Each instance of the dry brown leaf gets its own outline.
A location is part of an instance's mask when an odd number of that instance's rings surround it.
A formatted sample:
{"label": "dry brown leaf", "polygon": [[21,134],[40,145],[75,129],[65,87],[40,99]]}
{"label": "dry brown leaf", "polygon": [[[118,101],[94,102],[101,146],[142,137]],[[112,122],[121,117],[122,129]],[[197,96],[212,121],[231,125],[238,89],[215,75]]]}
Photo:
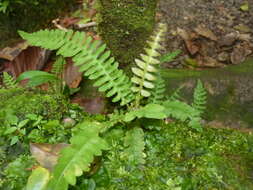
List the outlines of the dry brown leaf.
{"label": "dry brown leaf", "polygon": [[53,167],[56,165],[59,154],[62,149],[70,145],[68,144],[63,143],[55,144],[37,143],[30,143],[30,151],[32,155],[39,163],[42,167],[46,168],[51,171],[52,171]]}

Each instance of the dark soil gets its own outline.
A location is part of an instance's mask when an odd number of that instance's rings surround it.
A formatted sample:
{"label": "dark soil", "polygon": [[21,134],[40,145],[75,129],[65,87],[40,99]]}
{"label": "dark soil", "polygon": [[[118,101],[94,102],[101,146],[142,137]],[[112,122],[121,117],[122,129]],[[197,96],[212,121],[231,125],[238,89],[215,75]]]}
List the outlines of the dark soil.
{"label": "dark soil", "polygon": [[[158,17],[168,24],[168,39],[166,43],[167,48],[166,51],[171,51],[177,49],[183,50],[183,54],[178,60],[171,64],[166,64],[167,67],[181,67],[185,65],[193,67],[221,67],[227,64],[238,64],[244,61],[247,57],[252,55],[253,51],[253,0],[244,1],[240,0],[226,0],[224,1],[218,0],[162,0],[160,2]],[[242,10],[240,6],[248,4],[249,8],[248,10]]]}

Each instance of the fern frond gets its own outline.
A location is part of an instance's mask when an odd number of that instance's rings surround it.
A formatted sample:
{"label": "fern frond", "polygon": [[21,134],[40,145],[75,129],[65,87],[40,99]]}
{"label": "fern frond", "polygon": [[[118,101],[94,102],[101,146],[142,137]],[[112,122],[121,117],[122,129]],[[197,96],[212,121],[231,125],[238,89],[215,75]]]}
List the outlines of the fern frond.
{"label": "fern frond", "polygon": [[81,130],[74,136],[70,139],[71,145],[63,149],[60,155],[58,162],[53,171],[53,176],[48,185],[47,190],[68,190],[68,184],[75,185],[77,176],[81,176],[84,171],[89,171],[89,166],[93,161],[95,156],[102,156],[102,150],[107,150],[108,146],[105,140],[104,140],[98,136],[100,131],[101,127],[98,123],[94,122],[82,122],[80,128]]}
{"label": "fern frond", "polygon": [[174,50],[176,51],[170,52],[160,57],[160,62],[162,63],[166,62],[170,62],[174,60],[181,52],[181,50]]}
{"label": "fern frond", "polygon": [[199,111],[193,107],[181,101],[176,100],[172,101],[168,100],[163,104],[165,108],[165,115],[166,113],[167,117],[171,117],[176,119],[182,122],[187,122],[189,121],[188,125],[193,128],[200,131],[201,130],[201,126],[200,121],[201,120]]}
{"label": "fern frond", "polygon": [[151,90],[151,95],[148,100],[148,103],[161,104],[165,97],[164,92],[165,94],[165,82],[161,75],[159,75],[158,74],[157,79],[154,83],[154,87],[152,91]]}
{"label": "fern frond", "polygon": [[168,99],[168,100],[173,101],[182,99],[181,95],[180,97],[180,92],[183,87],[184,86],[181,86],[177,88]]}
{"label": "fern frond", "polygon": [[159,24],[158,29],[158,31],[152,36],[150,41],[148,41],[149,48],[145,48],[145,53],[147,54],[141,54],[141,59],[135,59],[135,61],[138,67],[133,67],[132,70],[134,74],[134,75],[131,80],[135,85],[132,89],[133,92],[137,93],[137,97],[148,97],[151,95],[150,90],[154,88],[155,87],[154,82],[156,78],[155,74],[158,70],[157,66],[160,62],[158,58],[160,55],[158,51],[158,50],[162,48],[160,44],[163,39],[164,34],[166,30],[166,25],[164,24]]}
{"label": "fern frond", "polygon": [[3,84],[5,87],[5,88],[9,89],[13,88],[17,88],[18,87],[17,82],[13,77],[6,72],[3,72]]}
{"label": "fern frond", "polygon": [[125,137],[124,140],[124,146],[127,147],[124,152],[127,156],[128,157],[130,162],[137,164],[143,164],[145,163],[144,154],[145,145],[144,138],[144,133],[142,129],[140,128],[133,128],[127,132]]}
{"label": "fern frond", "polygon": [[201,81],[199,79],[197,82],[197,85],[194,90],[193,101],[192,106],[200,112],[200,114],[203,114],[204,110],[205,112],[206,106],[207,94],[205,89]]}
{"label": "fern frond", "polygon": [[83,32],[74,32],[71,30],[66,31],[58,30],[41,30],[31,34],[21,31],[18,33],[32,45],[41,47],[52,50],[57,50],[57,54],[66,57],[72,57],[73,60],[76,66],[79,66],[81,72],[90,79],[95,81],[94,86],[99,87],[99,91],[105,92],[107,97],[113,97],[112,101],[115,102],[121,101],[121,105],[125,105],[131,102],[134,98],[133,93],[129,90],[132,86],[130,79],[118,68],[118,64],[111,55],[110,51],[106,51],[106,45],[97,40],[92,40],[92,38]]}
{"label": "fern frond", "polygon": [[51,72],[57,76],[58,76],[63,72],[64,66],[66,63],[65,59],[61,56],[59,56],[54,63],[52,67]]}

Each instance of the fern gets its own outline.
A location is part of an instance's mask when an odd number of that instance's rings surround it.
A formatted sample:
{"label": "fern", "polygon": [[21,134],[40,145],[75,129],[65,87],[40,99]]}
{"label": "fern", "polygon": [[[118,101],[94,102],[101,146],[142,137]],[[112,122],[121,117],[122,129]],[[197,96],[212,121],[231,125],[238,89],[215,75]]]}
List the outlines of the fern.
{"label": "fern", "polygon": [[151,91],[151,95],[148,100],[149,103],[159,104],[163,101],[165,97],[164,92],[165,94],[165,82],[161,75],[158,75],[154,85],[154,89]]}
{"label": "fern", "polygon": [[133,67],[132,70],[134,74],[134,75],[131,80],[135,85],[132,89],[133,92],[137,93],[136,104],[137,108],[141,97],[148,97],[151,95],[150,90],[151,89],[155,88],[154,82],[156,79],[155,74],[158,70],[157,66],[160,62],[158,58],[160,55],[157,50],[161,49],[161,47],[160,43],[163,39],[163,36],[166,30],[166,25],[164,24],[159,24],[158,29],[158,30],[154,36],[152,36],[150,41],[148,41],[149,48],[145,48],[145,53],[147,54],[141,54],[141,59],[135,59],[136,65],[139,67]]}
{"label": "fern", "polygon": [[183,87],[184,86],[181,86],[177,88],[168,99],[168,100],[173,101],[182,99],[181,95],[180,97],[180,92]]}
{"label": "fern", "polygon": [[176,58],[181,52],[181,50],[175,50],[175,51],[168,53],[160,57],[160,62],[162,63],[166,62],[170,62],[174,60],[174,58]]}
{"label": "fern", "polygon": [[81,176],[84,171],[89,171],[89,167],[93,160],[95,156],[102,156],[102,150],[108,150],[108,145],[104,140],[98,136],[101,127],[98,123],[94,122],[85,122],[80,124],[80,129],[77,134],[70,139],[71,146],[64,148],[61,154],[57,164],[53,172],[53,176],[48,185],[47,190],[68,190],[68,184],[75,185],[77,176]]}
{"label": "fern", "polygon": [[52,67],[52,68],[51,72],[57,76],[61,75],[63,72],[64,66],[66,63],[65,59],[61,56],[59,57],[58,57]]}
{"label": "fern", "polygon": [[199,131],[203,128],[201,128],[200,120],[201,120],[199,111],[193,107],[181,101],[176,100],[172,101],[168,100],[162,105],[165,107],[165,113],[167,117],[171,117],[176,119],[182,122],[186,122],[189,121],[188,124],[190,127],[194,128]]}
{"label": "fern", "polygon": [[206,91],[201,81],[199,79],[197,82],[197,85],[195,89],[194,90],[193,101],[192,106],[200,112],[200,114],[203,114],[204,110],[205,112],[206,106],[206,100],[207,98]]}
{"label": "fern", "polygon": [[121,105],[125,105],[131,102],[134,98],[133,93],[129,90],[132,86],[132,84],[128,77],[124,74],[122,70],[118,69],[118,62],[115,61],[113,57],[110,56],[111,52],[106,50],[106,45],[101,44],[101,42],[97,40],[93,41],[91,37],[82,32],[74,32],[71,30],[66,31],[58,30],[41,30],[31,34],[21,31],[18,33],[32,45],[41,47],[52,50],[57,50],[57,54],[66,57],[72,57],[73,60],[76,66],[79,66],[81,72],[90,79],[95,80],[94,86],[99,87],[99,91],[105,92],[107,97],[113,97],[112,101],[115,102],[121,101]]}
{"label": "fern", "polygon": [[3,84],[5,87],[5,88],[9,89],[13,88],[17,88],[18,87],[17,82],[13,77],[6,72],[3,72]]}
{"label": "fern", "polygon": [[144,138],[144,133],[142,129],[140,128],[133,128],[127,132],[125,137],[124,140],[124,146],[127,147],[124,152],[127,156],[128,157],[130,162],[137,164],[143,164],[145,163],[144,154],[145,145]]}

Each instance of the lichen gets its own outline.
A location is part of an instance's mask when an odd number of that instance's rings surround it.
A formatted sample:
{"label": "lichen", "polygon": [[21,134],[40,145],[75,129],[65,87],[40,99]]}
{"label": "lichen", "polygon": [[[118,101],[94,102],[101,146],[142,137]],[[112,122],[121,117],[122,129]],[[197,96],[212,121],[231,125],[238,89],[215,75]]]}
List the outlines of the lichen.
{"label": "lichen", "polygon": [[141,53],[147,39],[150,35],[153,29],[155,21],[155,15],[157,0],[99,0],[97,3],[97,8],[99,12],[98,17],[99,26],[98,27],[99,32],[102,37],[104,42],[107,44],[113,55],[121,64],[127,65],[133,61],[135,57]]}

